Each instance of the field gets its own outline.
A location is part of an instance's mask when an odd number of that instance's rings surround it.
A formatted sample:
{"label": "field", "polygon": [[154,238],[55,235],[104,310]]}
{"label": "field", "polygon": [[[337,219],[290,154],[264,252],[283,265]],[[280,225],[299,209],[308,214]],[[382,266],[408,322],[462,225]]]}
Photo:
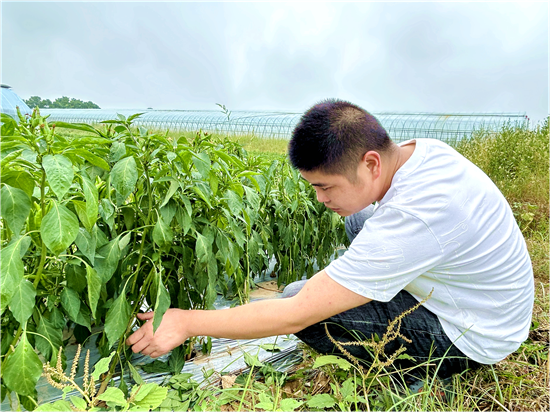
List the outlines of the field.
{"label": "field", "polygon": [[[253,358],[246,359],[250,369],[239,375],[211,375],[209,386],[202,386],[178,371],[197,346],[207,353],[212,341],[205,338],[176,349],[164,367],[175,375],[161,384],[147,383],[140,387],[139,375],[133,371],[122,338],[129,332],[135,312],[145,303],[161,315],[170,305],[185,308],[211,308],[218,294],[238,304],[248,301],[255,274],[265,272],[273,255],[277,258],[277,284],[286,284],[331,258],[336,248],[345,242],[342,221],[316,203],[313,192],[288,165],[285,158],[286,142],[245,136],[237,138],[196,133],[184,135],[133,129],[130,118],[121,118],[96,128],[63,124],[50,125],[37,114],[21,126],[6,121],[2,133],[2,398],[10,391],[26,409],[69,410],[71,404],[83,410],[326,410],[549,410],[548,385],[548,258],[549,252],[548,121],[534,130],[505,128],[496,136],[480,132],[456,148],[485,171],[505,194],[525,236],[533,263],[536,285],[536,304],[529,339],[513,354],[499,364],[455,377],[451,383],[428,378],[423,391],[414,394],[399,384],[404,380],[380,362],[365,366],[352,359],[321,356],[304,347],[302,361],[283,374]],[[71,365],[66,365],[65,348],[85,342],[95,333],[103,361],[80,372],[85,382],[77,384]],[[50,376],[52,384],[78,390],[81,395],[38,406],[34,385],[43,372]],[[118,380],[116,387],[108,384],[123,368],[133,379]],[[330,230],[337,234],[332,240],[322,235]],[[99,396],[94,393],[95,383],[101,384]],[[8,279],[22,286],[11,289]]]}

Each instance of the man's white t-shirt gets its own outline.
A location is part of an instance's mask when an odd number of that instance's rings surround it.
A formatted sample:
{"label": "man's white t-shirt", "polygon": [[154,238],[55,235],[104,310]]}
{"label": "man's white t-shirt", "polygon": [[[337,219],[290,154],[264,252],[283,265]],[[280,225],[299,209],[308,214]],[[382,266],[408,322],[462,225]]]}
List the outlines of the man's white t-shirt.
{"label": "man's white t-shirt", "polygon": [[531,263],[524,239],[506,200],[493,182],[476,166],[443,142],[433,139],[416,139],[416,146],[412,155],[395,174],[390,188],[344,255],[332,262],[325,270],[330,277],[343,286],[369,299],[387,302],[403,289],[420,301],[433,290],[432,296],[423,306],[437,315],[447,335],[462,352],[475,361],[486,364],[498,362],[517,349],[528,336],[531,320],[534,297],[534,282]]}

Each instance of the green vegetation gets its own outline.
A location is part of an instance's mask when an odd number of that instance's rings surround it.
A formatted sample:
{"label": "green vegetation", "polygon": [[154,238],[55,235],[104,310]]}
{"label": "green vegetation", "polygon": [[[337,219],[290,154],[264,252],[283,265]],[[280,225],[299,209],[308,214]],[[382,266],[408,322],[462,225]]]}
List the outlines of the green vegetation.
{"label": "green vegetation", "polygon": [[32,109],[37,107],[40,108],[64,108],[87,109],[101,109],[98,105],[90,101],[86,102],[81,100],[64,96],[56,99],[52,102],[51,100],[47,99],[43,99],[38,96],[32,96],[28,99],[24,100],[27,105]]}
{"label": "green vegetation", "polygon": [[[111,357],[99,391],[88,397],[101,399],[117,367],[128,370],[131,353],[124,343],[134,323],[136,313],[148,307],[155,310],[155,329],[168,307],[211,309],[219,293],[236,304],[246,302],[255,276],[268,270],[271,258],[277,259],[273,273],[285,284],[313,273],[313,261],[325,266],[345,236],[341,219],[314,200],[314,192],[286,162],[270,161],[250,154],[234,141],[197,132],[193,138],[167,136],[132,127],[132,122],[138,115],[107,121],[97,128],[84,124],[48,123],[36,108],[30,118],[19,116],[20,124],[2,114],[1,171],[2,313],[2,395],[13,391],[27,410],[36,404],[36,383],[42,372],[42,363],[54,364],[67,345],[88,341],[95,327],[100,329],[96,342],[102,357]],[[179,371],[195,346],[194,339],[171,353],[170,371]],[[73,138],[59,134],[60,128],[83,131],[86,135]],[[208,352],[211,342],[207,337],[202,341],[204,350]]]}
{"label": "green vegetation", "polygon": [[[215,292],[246,301],[244,286],[255,287],[245,272],[260,270],[271,250],[280,250],[279,260],[292,256],[279,275],[298,265],[297,273],[311,266],[311,256],[300,263],[295,258],[317,247],[328,227],[341,227],[315,207],[314,195],[299,180],[284,159],[287,141],[242,137],[230,138],[201,134],[152,133],[131,129],[128,119],[118,119],[103,129],[66,129],[63,134],[44,130],[36,123],[37,158],[17,154],[19,139],[2,142],[2,273],[24,271],[25,289],[19,287],[23,305],[6,304],[5,290],[2,286],[2,373],[15,376],[2,377],[2,394],[16,380],[14,369],[36,348],[41,359],[24,362],[23,375],[36,377],[43,360],[49,361],[49,372],[56,383],[64,378],[54,372],[59,355],[64,367],[64,354],[57,349],[75,340],[82,342],[90,335],[84,320],[106,326],[98,340],[104,359],[95,365],[94,373],[108,383],[114,364],[130,369],[131,382],[110,383],[103,394],[82,391],[92,403],[84,395],[41,406],[38,410],[68,410],[72,405],[83,410],[244,410],[526,410],[550,410],[548,387],[549,297],[548,262],[549,251],[548,120],[534,130],[506,127],[497,135],[482,131],[457,146],[458,150],[487,173],[506,196],[527,241],[534,269],[536,297],[530,336],[513,355],[495,365],[457,375],[448,383],[428,376],[421,392],[411,392],[383,355],[382,339],[363,343],[378,355],[376,363],[366,366],[353,359],[319,355],[303,346],[303,361],[284,373],[254,356],[244,355],[248,368],[230,375],[222,371],[204,371],[207,385],[200,385],[188,374],[176,373],[190,355],[187,347],[174,350],[168,362],[154,366],[173,372],[160,386],[144,382],[113,348],[123,349],[113,343],[126,329],[123,321],[107,325],[110,308],[124,307],[120,297],[127,294],[126,301],[139,301],[138,288],[130,294],[131,284],[144,285],[147,300],[158,309],[162,295],[169,295],[170,305],[179,306],[181,291],[189,288],[172,289],[185,273],[197,274],[230,273],[225,282],[217,280]],[[78,232],[84,237],[88,227],[97,227],[110,242],[96,238],[94,260],[105,263],[108,244],[117,240],[120,253],[111,279],[94,289],[90,248],[81,240],[55,254],[42,238],[42,224],[50,212],[64,207],[77,218]],[[65,194],[59,192],[67,178],[50,179],[52,166],[43,165],[47,146],[69,158],[76,172]],[[19,210],[5,213],[5,191],[15,188],[27,193],[33,205],[26,221]],[[302,236],[305,216],[314,213],[310,220],[320,220],[316,240],[302,247],[303,239],[287,238],[277,230],[297,219],[290,233]],[[217,241],[212,241],[205,228],[221,233],[236,250],[234,267],[228,271]],[[34,408],[32,379],[21,379],[19,399],[28,410]],[[120,167],[134,157],[139,180],[131,187],[118,177],[120,169],[132,176],[132,167]],[[187,303],[197,297],[200,306],[210,299],[208,282],[202,287],[191,287]],[[86,175],[96,185],[99,208],[97,213],[81,205],[96,193],[86,182]],[[81,148],[107,161],[109,169],[102,169],[98,158],[71,152],[82,138]],[[190,267],[186,259],[174,260],[180,243],[193,260],[198,260],[197,267]],[[85,313],[77,312],[68,293],[61,293],[66,286],[74,290]],[[253,262],[259,252],[246,249],[256,239],[266,255]],[[239,201],[226,190],[237,192],[236,184],[247,187]],[[272,230],[266,236],[251,222],[257,212],[256,221]],[[15,170],[32,175],[32,186],[22,176],[9,174]],[[50,326],[64,318],[62,344],[57,327]],[[215,228],[200,217],[218,215]],[[176,166],[177,160],[170,152],[182,155],[187,160]],[[28,299],[29,288],[35,284],[36,298]],[[204,252],[199,240],[204,238],[211,249]],[[192,213],[187,212],[183,194],[190,200]],[[340,237],[326,246],[328,250],[344,240]],[[263,200],[260,208],[250,190]],[[172,234],[162,224],[170,219]],[[181,263],[184,267],[183,274],[173,270]],[[42,155],[43,170],[35,166]],[[185,183],[173,187],[174,177]],[[293,244],[300,244],[302,250],[292,251]],[[25,204],[21,192],[18,210]],[[216,270],[208,256],[215,255]],[[252,171],[236,180],[235,174]],[[269,192],[267,178],[275,182]],[[176,214],[168,210],[175,201]],[[240,160],[246,165],[235,172]],[[124,155],[119,156],[121,144],[125,146]],[[283,193],[294,197],[282,200]],[[246,237],[240,244],[238,233]],[[285,283],[296,277],[278,280]],[[64,243],[60,238],[51,245]],[[242,278],[235,275],[240,267]],[[203,197],[192,188],[197,186]],[[97,317],[90,317],[93,308]],[[148,169],[150,178],[143,177]]]}

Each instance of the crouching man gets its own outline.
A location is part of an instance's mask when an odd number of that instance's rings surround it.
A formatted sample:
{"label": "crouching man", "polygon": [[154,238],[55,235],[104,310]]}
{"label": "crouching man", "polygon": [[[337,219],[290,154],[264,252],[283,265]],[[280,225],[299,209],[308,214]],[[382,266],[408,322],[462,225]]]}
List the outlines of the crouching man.
{"label": "crouching man", "polygon": [[[317,200],[346,219],[346,229],[352,243],[346,252],[310,279],[287,286],[284,299],[264,300],[229,309],[209,311],[169,309],[154,336],[152,329],[152,312],[137,315],[146,323],[126,340],[133,350],[154,357],[164,354],[194,335],[240,339],[257,338],[292,333],[321,353],[339,353],[326,331],[339,343],[383,336],[391,320],[432,294],[419,308],[401,320],[400,336],[385,347],[388,357],[404,344],[407,353],[419,364],[433,358],[441,378],[484,364],[494,364],[516,350],[527,337],[531,321],[534,293],[532,268],[525,242],[506,200],[491,180],[478,168],[446,144],[434,139],[417,139],[395,145],[375,118],[363,109],[344,101],[328,100],[315,105],[302,116],[289,144],[289,157],[292,164],[316,190]],[[352,355],[368,361],[370,353],[360,346],[345,346]],[[396,366],[410,367],[410,360],[397,360]]]}

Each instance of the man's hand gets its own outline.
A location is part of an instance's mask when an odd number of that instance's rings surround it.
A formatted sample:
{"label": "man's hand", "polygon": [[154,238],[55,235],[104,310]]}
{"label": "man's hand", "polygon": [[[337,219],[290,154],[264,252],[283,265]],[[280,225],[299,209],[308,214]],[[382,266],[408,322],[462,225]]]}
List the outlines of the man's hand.
{"label": "man's hand", "polygon": [[134,353],[140,352],[145,355],[155,358],[167,353],[184,342],[188,337],[185,331],[185,325],[186,311],[179,309],[168,309],[165,313],[159,326],[153,336],[153,320],[154,312],[141,313],[137,315],[139,319],[146,320],[146,323],[126,340],[126,344],[132,347]]}

